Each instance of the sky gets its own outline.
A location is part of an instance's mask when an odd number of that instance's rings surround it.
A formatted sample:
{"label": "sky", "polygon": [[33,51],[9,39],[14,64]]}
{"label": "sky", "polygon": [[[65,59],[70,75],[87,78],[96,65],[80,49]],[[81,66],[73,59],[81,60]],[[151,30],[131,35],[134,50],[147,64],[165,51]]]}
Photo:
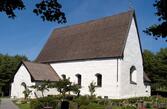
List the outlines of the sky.
{"label": "sky", "polygon": [[164,42],[166,41],[161,39],[157,40],[156,40],[151,37],[146,35],[143,31],[144,29],[153,24],[158,23],[157,17],[154,14],[156,10],[153,6],[154,0],[131,0],[133,2],[129,3],[130,0],[62,0],[58,0],[62,6],[62,9],[65,13],[67,19],[67,23],[65,24],[57,24],[56,22],[52,23],[47,22],[43,22],[42,19],[34,14],[32,11],[35,6],[35,2],[39,1],[41,0],[23,0],[25,1],[26,9],[22,11],[16,11],[16,13],[17,17],[13,20],[14,19],[9,19],[4,13],[0,13],[0,53],[4,54],[15,55],[23,55],[27,56],[30,60],[34,60],[38,55],[44,45],[49,37],[53,29],[70,25],[72,25],[84,22],[91,20],[102,18],[107,16],[111,16],[115,14],[117,14],[121,12],[125,12],[129,10],[131,5],[134,9],[136,14],[138,27],[141,41],[142,49],[147,49],[153,52],[157,52],[161,49],[159,48],[163,48],[167,47],[167,42]]}

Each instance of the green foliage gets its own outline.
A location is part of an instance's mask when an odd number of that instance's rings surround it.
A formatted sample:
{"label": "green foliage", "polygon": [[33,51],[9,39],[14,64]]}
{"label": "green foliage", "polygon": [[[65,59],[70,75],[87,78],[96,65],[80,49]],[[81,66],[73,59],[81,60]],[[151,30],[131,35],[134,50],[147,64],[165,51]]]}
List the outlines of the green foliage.
{"label": "green foliage", "polygon": [[155,0],[155,2],[153,6],[156,8],[156,13],[154,14],[158,17],[159,23],[160,24],[155,24],[147,28],[145,28],[147,29],[143,31],[149,35],[153,35],[154,38],[157,39],[161,37],[161,38],[165,38],[167,42],[167,1],[165,0]]}
{"label": "green foliage", "polygon": [[150,103],[146,103],[145,107],[147,108],[151,108],[151,104]]}
{"label": "green foliage", "polygon": [[150,78],[152,82],[152,89],[154,90],[167,91],[167,75],[166,77],[167,73],[167,48],[161,48],[163,49],[159,49],[161,50],[155,54],[154,54],[151,52],[147,50],[144,50],[143,56],[144,58],[144,70],[148,75],[149,79]]}
{"label": "green foliage", "polygon": [[89,106],[88,104],[86,109],[105,109],[105,105],[101,105],[96,103],[90,103]]}
{"label": "green foliage", "polygon": [[94,96],[96,85],[96,83],[95,82],[91,82],[89,86],[88,86],[90,94],[90,96]]}
{"label": "green foliage", "polygon": [[82,87],[77,84],[73,84],[72,86],[71,84],[71,90],[73,93],[78,95],[79,97],[80,91],[79,89]]}
{"label": "green foliage", "polygon": [[20,55],[12,56],[0,54],[0,76],[1,74],[0,79],[0,90],[2,90],[2,91],[6,96],[8,93],[10,92],[8,92],[11,81],[13,81],[14,74],[15,74],[18,67],[22,60],[28,60],[26,56],[18,56]]}
{"label": "green foliage", "polygon": [[30,101],[30,105],[31,109],[43,109],[43,107],[50,106],[48,107],[53,107],[53,109],[55,109],[57,107],[59,100],[58,100],[55,98],[51,96],[47,96],[49,97],[45,97],[36,99]]}
{"label": "green foliage", "polygon": [[[37,1],[39,2],[35,4],[35,8],[36,7],[33,11],[37,16],[40,16],[43,21],[55,22],[62,23],[66,23],[66,19],[65,15],[61,10],[62,7],[60,3],[56,0],[40,0],[42,1]],[[9,18],[13,18],[14,19],[16,17],[15,12],[15,10],[20,10],[18,11],[26,9],[26,7],[23,1],[24,0],[1,0],[0,5],[0,12],[2,13],[6,13],[6,14]]]}
{"label": "green foliage", "polygon": [[86,96],[81,96],[77,98],[72,101],[76,102],[79,106],[84,105],[88,105],[90,101],[90,99]]}
{"label": "green foliage", "polygon": [[18,109],[31,109],[30,106],[30,104],[28,103],[21,104],[23,103],[19,104],[16,105],[20,108]]}
{"label": "green foliage", "polygon": [[36,90],[41,92],[43,98],[44,96],[44,91],[46,91],[44,90],[49,91],[49,87],[50,81],[44,81],[38,84],[33,85],[35,86],[31,86],[31,88],[37,89]]}
{"label": "green foliage", "polygon": [[136,109],[136,107],[132,106],[126,106],[121,109]]}
{"label": "green foliage", "polygon": [[73,85],[71,81],[70,83],[70,78],[66,79],[65,77],[64,79],[62,79],[56,82],[50,84],[49,87],[52,88],[56,88],[59,93],[63,96],[63,100],[65,97],[65,95],[68,91],[69,93],[69,95],[71,91],[77,93],[81,92],[79,90],[80,87],[78,85],[74,84]]}

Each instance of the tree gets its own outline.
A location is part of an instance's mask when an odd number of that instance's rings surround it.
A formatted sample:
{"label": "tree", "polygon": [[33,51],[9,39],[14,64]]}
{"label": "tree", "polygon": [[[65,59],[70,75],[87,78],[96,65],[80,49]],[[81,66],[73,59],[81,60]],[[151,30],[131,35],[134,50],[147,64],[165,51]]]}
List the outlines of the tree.
{"label": "tree", "polygon": [[167,91],[167,75],[166,77],[167,73],[167,48],[162,48],[164,49],[160,49],[160,51],[155,54],[147,50],[144,50],[143,56],[144,58],[144,70],[148,75],[152,82],[152,90],[160,90]]}
{"label": "tree", "polygon": [[9,95],[10,85],[13,80],[14,74],[15,74],[18,67],[22,60],[28,60],[26,56],[20,56],[18,55],[14,56],[10,56],[6,54],[7,55],[0,54],[0,89],[2,89],[3,94],[1,94],[7,96]]}
{"label": "tree", "polygon": [[150,78],[152,80],[155,78],[151,75],[155,74],[156,68],[156,58],[155,54],[148,50],[144,50],[143,54],[144,62],[144,70]]}
{"label": "tree", "polygon": [[23,92],[25,100],[27,100],[27,99],[29,95],[32,91],[28,89],[28,88],[25,82],[21,82],[23,83],[21,84],[24,88],[25,90]]}
{"label": "tree", "polygon": [[36,90],[41,92],[42,96],[43,97],[44,97],[44,93],[45,89],[47,91],[49,91],[48,85],[50,84],[50,81],[44,81],[39,84],[37,84],[30,87],[35,89],[36,89]]}
{"label": "tree", "polygon": [[144,30],[145,33],[149,35],[152,35],[155,39],[162,38],[166,39],[167,42],[167,1],[165,0],[155,0],[155,3],[153,5],[156,9],[157,10],[155,14],[158,18],[159,22],[159,24],[155,24],[147,28],[145,29],[147,30]]}
{"label": "tree", "polygon": [[70,78],[66,78],[68,79],[64,78],[62,79],[58,80],[60,81],[55,82],[50,85],[50,88],[56,88],[58,92],[62,95],[63,99],[64,99],[67,92],[72,92],[70,91],[77,93],[81,92],[79,90],[79,86],[75,84],[72,84],[72,82],[70,82]]}
{"label": "tree", "polygon": [[91,82],[89,86],[88,86],[91,98],[93,96],[94,96],[96,85],[96,83],[95,82]]}
{"label": "tree", "polygon": [[81,86],[77,84],[73,84],[71,87],[70,91],[72,91],[75,95],[76,93],[79,98],[80,94],[80,90]]}
{"label": "tree", "polygon": [[[33,11],[36,15],[41,17],[43,21],[55,22],[62,23],[66,23],[66,18],[64,12],[61,11],[62,6],[61,5],[57,0],[41,0],[40,2],[35,4],[36,8]],[[23,1],[24,0],[1,0],[0,5],[0,12],[5,13],[9,18],[13,18],[14,19],[16,17],[15,10],[24,10],[26,7]]]}

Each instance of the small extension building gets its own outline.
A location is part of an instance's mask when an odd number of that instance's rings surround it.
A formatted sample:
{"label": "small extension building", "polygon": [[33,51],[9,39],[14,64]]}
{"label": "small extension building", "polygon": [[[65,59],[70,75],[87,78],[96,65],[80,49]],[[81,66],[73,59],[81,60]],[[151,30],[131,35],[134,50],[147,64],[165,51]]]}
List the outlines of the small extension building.
{"label": "small extension building", "polygon": [[[107,17],[100,19],[66,27],[60,28],[54,30],[38,56],[34,62],[23,62],[18,70],[15,75],[11,90],[11,97],[15,97],[19,98],[23,97],[23,88],[20,83],[25,82],[29,86],[36,84],[44,80],[57,81],[63,77],[70,77],[71,82],[78,83],[81,87],[81,95],[89,94],[88,86],[93,80],[97,85],[95,94],[98,96],[111,98],[116,99],[146,96],[150,96],[150,81],[146,74],[144,73],[143,68],[143,61],[142,52],[139,34],[135,15],[134,11],[128,11],[112,16]],[[44,95],[57,94],[56,90],[51,90]],[[34,97],[33,93],[29,96]]]}

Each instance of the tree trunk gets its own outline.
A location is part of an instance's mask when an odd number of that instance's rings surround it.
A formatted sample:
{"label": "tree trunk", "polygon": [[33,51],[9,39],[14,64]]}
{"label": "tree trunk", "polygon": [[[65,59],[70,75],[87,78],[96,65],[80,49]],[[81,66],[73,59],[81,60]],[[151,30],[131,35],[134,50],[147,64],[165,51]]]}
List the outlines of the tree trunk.
{"label": "tree trunk", "polygon": [[42,90],[42,96],[44,99],[44,92]]}

